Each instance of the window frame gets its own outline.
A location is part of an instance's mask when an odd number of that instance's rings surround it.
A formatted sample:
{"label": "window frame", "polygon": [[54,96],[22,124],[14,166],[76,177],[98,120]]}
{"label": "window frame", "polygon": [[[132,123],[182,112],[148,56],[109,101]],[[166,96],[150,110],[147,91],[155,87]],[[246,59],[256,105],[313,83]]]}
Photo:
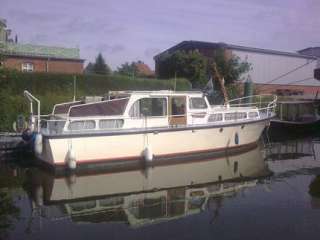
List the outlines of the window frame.
{"label": "window frame", "polygon": [[21,71],[24,72],[34,72],[34,64],[31,62],[23,62],[21,65]]}
{"label": "window frame", "polygon": [[[74,120],[70,122],[69,123],[67,127],[67,130],[70,131],[86,131],[95,130],[97,128],[97,124],[95,120]],[[83,127],[78,129],[71,129],[71,126],[72,124],[81,123],[79,122],[83,122]],[[94,127],[92,128],[86,128],[85,125],[86,127],[86,122],[90,122],[94,123]]]}
{"label": "window frame", "polygon": [[[97,125],[100,130],[116,129],[120,129],[123,128],[124,123],[124,119],[99,119],[98,125]],[[114,122],[113,126],[111,127],[103,127],[103,123],[105,122]]]}
{"label": "window frame", "polygon": [[[166,97],[143,97],[138,99],[131,105],[131,106],[128,113],[131,118],[135,118],[150,117],[154,118],[163,117],[167,117],[168,115],[168,98]],[[142,109],[141,105],[143,100],[147,100],[146,99],[151,101],[151,107],[152,105],[152,100],[155,99],[160,99],[163,101],[162,106],[163,108],[164,106],[164,112],[163,110],[162,115],[142,115]],[[138,105],[138,109],[139,113],[136,115],[137,114],[132,114],[133,110],[132,110],[136,105],[137,103]],[[151,112],[152,114],[152,110],[151,108]]]}
{"label": "window frame", "polygon": [[[204,97],[190,97],[188,103],[189,105],[189,109],[192,110],[201,110],[208,109],[208,105]],[[199,99],[204,100],[202,101],[206,104],[205,105],[204,109],[203,107],[199,108],[194,107],[194,103],[193,105],[192,100],[193,100],[195,99]]]}

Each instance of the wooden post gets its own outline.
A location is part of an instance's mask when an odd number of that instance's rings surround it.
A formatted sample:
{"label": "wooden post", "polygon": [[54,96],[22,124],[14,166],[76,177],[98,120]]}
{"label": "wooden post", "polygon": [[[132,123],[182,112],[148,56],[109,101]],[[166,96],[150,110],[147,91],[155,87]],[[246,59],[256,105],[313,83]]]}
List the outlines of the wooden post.
{"label": "wooden post", "polygon": [[218,70],[215,61],[212,65],[212,72],[214,76],[218,79],[219,83],[220,84],[224,99],[225,103],[228,101],[228,98],[226,90],[223,79],[222,78]]}

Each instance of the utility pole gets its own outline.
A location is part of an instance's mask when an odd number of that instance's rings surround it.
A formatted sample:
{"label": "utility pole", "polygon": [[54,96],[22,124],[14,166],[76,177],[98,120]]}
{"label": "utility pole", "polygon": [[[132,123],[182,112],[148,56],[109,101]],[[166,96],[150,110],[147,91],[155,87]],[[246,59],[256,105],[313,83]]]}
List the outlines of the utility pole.
{"label": "utility pole", "polygon": [[228,98],[226,90],[224,83],[224,79],[221,76],[218,70],[215,62],[213,62],[211,71],[213,76],[215,76],[218,80],[219,83],[221,87],[221,91],[222,91],[225,103],[228,101]]}
{"label": "utility pole", "polygon": [[75,103],[76,99],[76,77],[74,74],[73,79],[73,100]]}
{"label": "utility pole", "polygon": [[177,72],[175,71],[174,85],[174,91],[176,91],[176,86],[177,76]]}

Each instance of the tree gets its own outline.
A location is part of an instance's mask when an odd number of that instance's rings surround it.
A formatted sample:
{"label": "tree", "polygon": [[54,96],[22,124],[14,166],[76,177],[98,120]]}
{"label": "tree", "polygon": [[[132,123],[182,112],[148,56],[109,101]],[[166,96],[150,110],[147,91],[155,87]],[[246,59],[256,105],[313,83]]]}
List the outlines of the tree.
{"label": "tree", "polygon": [[224,49],[219,49],[215,51],[213,58],[208,58],[202,55],[199,51],[195,50],[191,51],[176,51],[175,53],[166,55],[162,57],[159,61],[159,65],[158,72],[160,78],[167,78],[180,77],[187,78],[192,84],[195,88],[204,87],[211,75],[216,82],[219,79],[215,79],[215,75],[212,71],[212,64],[215,63],[220,76],[225,79],[225,85],[229,85],[241,79],[241,75],[248,71],[250,68],[250,64],[245,61],[241,61],[239,57],[233,55],[226,58]]}
{"label": "tree", "polygon": [[[237,56],[233,55],[228,57],[226,57],[224,49],[219,49],[215,51],[213,62],[216,62],[217,69],[220,75],[224,78],[225,84],[227,86],[238,81],[242,80],[241,76],[250,70],[251,66],[247,61],[241,61],[241,59]],[[209,64],[212,63],[211,61]]]}
{"label": "tree", "polygon": [[186,78],[192,83],[193,87],[198,87],[202,86],[206,83],[207,79],[207,59],[197,51],[190,51],[189,52],[183,51],[178,51],[170,55],[165,56],[160,60],[159,65],[160,63],[159,70],[159,78],[170,78],[177,77]]}
{"label": "tree", "polygon": [[1,45],[0,48],[0,69],[4,67],[4,63],[5,57],[1,52]]}
{"label": "tree", "polygon": [[89,62],[87,66],[85,67],[84,72],[87,73],[93,73],[93,69],[94,65],[93,63]]}
{"label": "tree", "polygon": [[100,52],[96,58],[95,62],[92,67],[92,72],[98,74],[108,75],[112,72],[111,71],[110,67],[106,64],[104,59],[101,53]]}
{"label": "tree", "polygon": [[137,70],[136,66],[134,62],[130,63],[126,62],[127,63],[121,64],[121,66],[117,68],[117,73],[121,75],[130,76],[136,76],[137,74]]}
{"label": "tree", "polygon": [[144,64],[144,62],[139,60],[138,61],[134,61],[130,63],[128,62],[125,63],[118,67],[116,73],[127,76],[136,77],[134,76],[143,77],[154,77],[154,72],[150,69],[148,65]]}

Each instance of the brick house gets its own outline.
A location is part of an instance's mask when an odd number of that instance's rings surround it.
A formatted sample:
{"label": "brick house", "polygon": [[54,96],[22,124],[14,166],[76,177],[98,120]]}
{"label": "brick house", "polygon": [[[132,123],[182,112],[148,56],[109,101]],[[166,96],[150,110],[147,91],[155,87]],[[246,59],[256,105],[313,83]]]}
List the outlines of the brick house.
{"label": "brick house", "polygon": [[64,48],[43,46],[27,44],[7,43],[0,43],[0,53],[4,56],[1,65],[6,68],[15,69],[19,71],[32,72],[41,72],[64,73],[82,73],[84,60],[80,58],[79,53],[79,49],[73,48]]}
{"label": "brick house", "polygon": [[6,29],[6,21],[0,18],[0,53],[1,57],[0,62],[0,66],[11,69],[15,69],[19,71],[30,72],[41,72],[64,73],[82,73],[84,60],[80,58],[80,51],[76,48],[67,48],[26,44],[18,44],[16,35],[14,42],[10,37],[11,30]]}
{"label": "brick house", "polygon": [[281,95],[315,95],[318,91],[320,94],[320,82],[314,78],[313,74],[318,62],[315,52],[320,54],[320,48],[309,48],[296,52],[290,52],[265,49],[241,46],[223,43],[218,43],[195,41],[184,41],[159,54],[154,57],[156,74],[158,74],[162,57],[180,50],[187,51],[199,51],[201,54],[209,59],[212,59],[217,49],[223,49],[226,59],[233,55],[239,57],[241,61],[246,61],[251,64],[251,68],[249,72],[243,76],[243,79],[247,79],[249,74],[255,85],[256,91],[260,93],[275,93]]}

